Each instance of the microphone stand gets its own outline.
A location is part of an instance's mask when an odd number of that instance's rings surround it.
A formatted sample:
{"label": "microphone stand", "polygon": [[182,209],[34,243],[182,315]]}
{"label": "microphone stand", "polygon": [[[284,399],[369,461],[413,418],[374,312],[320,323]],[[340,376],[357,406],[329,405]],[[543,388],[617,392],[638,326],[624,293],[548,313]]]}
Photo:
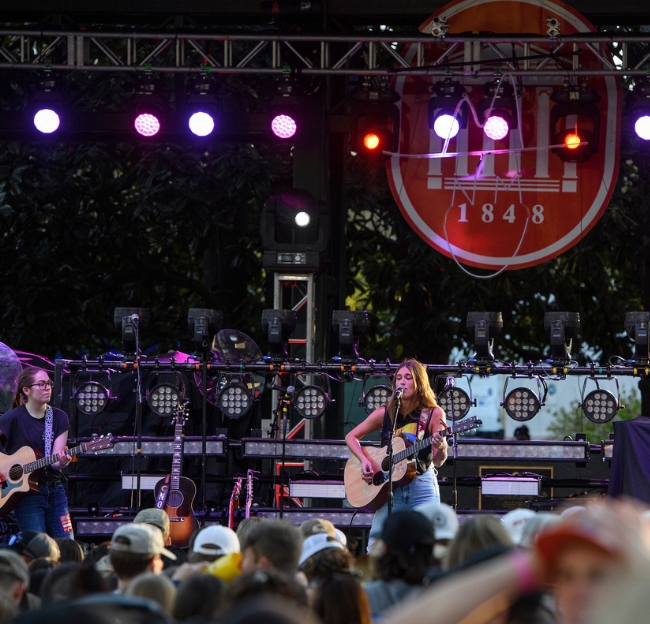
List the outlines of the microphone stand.
{"label": "microphone stand", "polygon": [[389,437],[387,446],[388,456],[388,515],[392,514],[393,504],[393,439],[396,429],[396,424],[401,404],[402,392],[395,392],[395,411],[393,420],[391,433]]}
{"label": "microphone stand", "polygon": [[136,390],[136,412],[135,416],[136,422],[136,434],[137,438],[136,447],[136,454],[137,458],[136,467],[136,496],[135,507],[136,513],[139,512],[141,503],[141,470],[142,448],[142,383],[140,362],[141,358],[140,354],[139,333],[139,319],[134,316],[133,321],[134,325],[135,345]]}
{"label": "microphone stand", "polygon": [[452,484],[452,508],[457,512],[458,502],[457,475],[458,454],[457,439],[457,432],[455,431],[456,417],[454,406],[453,394],[454,388],[454,381],[453,377],[449,377],[447,381],[449,388],[451,415],[453,450]]}
{"label": "microphone stand", "polygon": [[282,438],[282,449],[280,479],[280,503],[279,518],[283,520],[283,508],[285,471],[286,457],[286,444],[288,429],[288,408],[294,389],[292,385],[281,391],[279,395],[277,414],[277,419],[281,416]]}

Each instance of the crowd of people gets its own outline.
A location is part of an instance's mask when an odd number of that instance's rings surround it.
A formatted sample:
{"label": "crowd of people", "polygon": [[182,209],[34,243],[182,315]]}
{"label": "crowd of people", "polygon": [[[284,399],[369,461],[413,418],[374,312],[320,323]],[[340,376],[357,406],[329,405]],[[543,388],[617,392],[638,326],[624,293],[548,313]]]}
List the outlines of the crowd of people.
{"label": "crowd of people", "polygon": [[66,620],[81,617],[91,624],[109,622],[272,622],[291,624],[369,624],[376,620],[392,624],[553,624],[610,624],[612,619],[625,623],[644,621],[648,593],[643,585],[650,576],[650,520],[645,510],[627,501],[598,501],[553,513],[517,509],[500,517],[486,513],[458,517],[452,508],[438,501],[390,513],[369,553],[360,553],[360,542],[347,536],[325,519],[310,519],[298,527],[287,521],[254,517],[241,521],[236,531],[214,523],[195,532],[187,550],[169,545],[169,519],[162,509],[143,509],[131,523],[120,525],[108,541],[93,546],[31,530],[16,535],[0,548],[0,624]]}

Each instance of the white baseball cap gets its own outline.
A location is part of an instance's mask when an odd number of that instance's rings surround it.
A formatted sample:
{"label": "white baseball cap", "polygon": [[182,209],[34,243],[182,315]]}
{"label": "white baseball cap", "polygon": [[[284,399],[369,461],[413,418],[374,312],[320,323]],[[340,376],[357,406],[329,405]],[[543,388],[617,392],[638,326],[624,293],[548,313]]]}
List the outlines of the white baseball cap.
{"label": "white baseball cap", "polygon": [[318,552],[328,548],[337,548],[344,550],[343,544],[337,539],[325,533],[318,533],[307,538],[303,541],[302,550],[298,565],[302,565],[305,561]]}
{"label": "white baseball cap", "polygon": [[204,528],[197,534],[193,546],[193,552],[206,555],[221,556],[240,552],[240,545],[239,540],[235,532],[230,528],[219,525],[211,525]]}
{"label": "white baseball cap", "polygon": [[518,545],[520,544],[524,529],[526,525],[532,518],[536,516],[536,512],[530,509],[524,508],[519,508],[511,511],[502,516],[501,521],[514,543]]}
{"label": "white baseball cap", "polygon": [[427,517],[434,527],[434,534],[435,540],[442,540],[446,539],[450,540],[454,538],[459,528],[459,521],[456,513],[452,507],[444,503],[434,502],[429,502],[416,506],[414,509]]}

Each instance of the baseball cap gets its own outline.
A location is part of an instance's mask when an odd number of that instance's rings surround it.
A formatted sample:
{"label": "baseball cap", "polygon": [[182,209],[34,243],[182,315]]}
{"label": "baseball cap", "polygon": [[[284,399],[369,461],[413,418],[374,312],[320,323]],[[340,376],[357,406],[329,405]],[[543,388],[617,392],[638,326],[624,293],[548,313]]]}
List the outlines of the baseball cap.
{"label": "baseball cap", "polygon": [[429,502],[418,505],[413,509],[424,515],[432,524],[434,528],[434,534],[435,540],[450,540],[454,538],[459,528],[459,521],[456,513],[452,507],[444,503],[434,502]]}
{"label": "baseball cap", "polygon": [[523,508],[519,508],[510,511],[501,518],[501,522],[507,530],[511,538],[515,544],[520,544],[525,526],[526,526],[529,521],[536,516],[536,512],[530,509]]}
{"label": "baseball cap", "polygon": [[169,517],[164,510],[155,508],[148,508],[146,509],[142,509],[135,517],[133,521],[134,524],[147,524],[157,527],[162,532],[165,543],[170,534],[170,522]]}
{"label": "baseball cap", "polygon": [[151,555],[162,554],[171,559],[176,560],[176,555],[165,548],[161,531],[150,524],[127,524],[119,526],[113,534],[111,542],[111,551],[127,553]]}
{"label": "baseball cap", "polygon": [[414,510],[402,510],[393,512],[386,520],[382,528],[381,538],[389,551],[401,551],[405,553],[413,553],[418,546],[434,547],[434,529],[432,523],[421,513]]}
{"label": "baseball cap", "polygon": [[239,540],[235,532],[230,528],[219,525],[211,525],[202,529],[197,535],[194,541],[193,548],[193,552],[205,555],[212,555],[216,556],[227,555],[240,552],[240,545]]}
{"label": "baseball cap", "polygon": [[308,537],[303,541],[302,550],[298,564],[301,565],[312,556],[321,551],[328,548],[336,548],[344,550],[343,544],[337,539],[326,533],[318,533]]}
{"label": "baseball cap", "polygon": [[30,577],[27,565],[21,557],[15,552],[6,548],[2,548],[0,551],[0,572],[8,574],[27,585]]}
{"label": "baseball cap", "polygon": [[10,546],[12,550],[22,556],[33,559],[42,558],[49,558],[58,561],[60,558],[60,550],[55,540],[45,533],[32,530],[27,530],[20,534],[16,535],[12,545],[10,540]]}
{"label": "baseball cap", "polygon": [[333,524],[328,520],[317,518],[314,518],[307,520],[300,525],[300,529],[303,539],[315,534],[322,533],[326,533],[333,537],[336,537],[336,530]]}

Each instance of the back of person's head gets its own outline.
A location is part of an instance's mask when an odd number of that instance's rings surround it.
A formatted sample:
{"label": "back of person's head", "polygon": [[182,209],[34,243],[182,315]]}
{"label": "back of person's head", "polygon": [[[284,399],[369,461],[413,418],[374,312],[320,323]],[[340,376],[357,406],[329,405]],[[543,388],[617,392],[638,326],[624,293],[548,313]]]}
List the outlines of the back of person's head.
{"label": "back of person's head", "polygon": [[560,516],[547,512],[538,512],[535,517],[531,518],[526,524],[522,532],[519,544],[522,548],[532,548],[539,534],[544,531],[550,528],[554,525],[560,522]]}
{"label": "back of person's head", "polygon": [[[43,607],[56,603],[70,601],[68,586],[71,575],[77,570],[81,568],[81,564],[69,562],[71,563],[62,564],[49,571],[43,580],[40,587],[40,592],[35,592],[40,596]],[[30,586],[30,591],[34,591]]]}
{"label": "back of person's head", "polygon": [[300,531],[294,526],[285,521],[279,520],[268,520],[253,527],[246,536],[242,545],[242,552],[251,549],[257,562],[262,556],[272,566],[288,575],[293,575],[297,570],[298,564],[302,550],[302,541]]}
{"label": "back of person's head", "polygon": [[298,604],[307,605],[305,588],[291,577],[276,569],[268,568],[244,573],[235,579],[227,589],[227,599],[229,604],[240,603],[245,600],[262,596],[273,596],[290,600]]}
{"label": "back of person's head", "polygon": [[60,559],[60,551],[58,545],[54,539],[45,533],[33,530],[28,530],[17,535],[15,540],[11,548],[21,556],[29,563],[38,558],[48,558],[57,561]]}
{"label": "back of person's head", "polygon": [[55,539],[60,551],[60,563],[74,562],[79,563],[84,560],[84,552],[82,546],[74,540],[65,538],[59,538]]}
{"label": "back of person's head", "polygon": [[42,583],[49,572],[60,565],[59,562],[47,557],[40,557],[33,560],[29,565],[30,580],[29,583],[29,591],[39,597]]}
{"label": "back of person's head", "polygon": [[[111,542],[110,555],[110,561],[116,574],[122,582],[129,580],[149,570],[159,572],[162,567],[162,554],[174,560],[176,556],[165,548],[162,534],[159,529],[147,524],[126,524],[118,527],[113,534]],[[153,570],[158,565],[160,569]]]}
{"label": "back of person's head", "polygon": [[324,578],[314,584],[314,592],[312,602],[312,607],[321,620],[323,624],[370,624],[372,617],[369,601],[359,579],[353,575],[335,575],[328,578]]}
{"label": "back of person's head", "polygon": [[140,597],[148,599],[158,603],[167,614],[171,615],[173,611],[176,594],[176,588],[173,582],[165,575],[150,573],[144,573],[133,578],[125,587],[123,593],[128,596]]}
{"label": "back of person's head", "polygon": [[111,542],[107,541],[102,543],[98,544],[90,549],[84,558],[84,562],[90,565],[95,565],[99,561],[109,554],[110,550]]}
{"label": "back of person's head", "polygon": [[140,510],[133,520],[133,524],[147,524],[156,527],[161,531],[165,545],[168,541],[170,536],[170,528],[171,526],[168,514],[163,509],[153,508],[148,508]]}
{"label": "back of person's head", "polygon": [[173,611],[173,617],[178,621],[193,620],[210,621],[214,620],[224,606],[226,585],[220,578],[207,574],[199,574],[187,578],[181,582],[177,588]]}
{"label": "back of person's head", "polygon": [[252,528],[258,524],[266,521],[265,517],[257,516],[251,516],[251,517],[242,519],[236,529],[236,534],[241,544],[244,540],[247,534]]}
{"label": "back of person's head", "polygon": [[428,568],[432,566],[434,562],[433,554],[434,538],[433,526],[423,514],[412,510],[394,511],[386,520],[382,528],[381,537],[383,544],[383,552],[376,561],[375,568],[377,576],[383,580],[401,579],[412,585],[421,583],[425,576]]}
{"label": "back of person's head", "polygon": [[327,534],[332,537],[336,537],[336,530],[334,525],[329,520],[317,518],[313,518],[303,522],[299,527],[303,540],[315,534]]}
{"label": "back of person's head", "polygon": [[313,611],[303,606],[288,601],[276,596],[263,595],[256,598],[248,598],[245,602],[240,601],[232,604],[227,611],[220,619],[220,624],[265,624],[320,624]]}
{"label": "back of person's head", "polygon": [[473,555],[482,550],[492,546],[515,547],[506,529],[498,519],[491,515],[476,515],[462,524],[455,537],[449,545],[443,561],[443,569],[450,570],[462,566],[465,561]]}
{"label": "back of person's head", "polygon": [[306,576],[310,582],[318,578],[328,577],[334,574],[349,572],[352,559],[350,552],[338,540],[327,533],[314,533],[303,541],[302,553],[299,562],[299,568]]}
{"label": "back of person's head", "polygon": [[227,527],[219,525],[210,525],[200,530],[194,537],[188,558],[191,563],[208,562],[212,562],[221,557],[227,555],[240,552],[240,543],[236,533],[231,529]]}
{"label": "back of person's head", "polygon": [[16,605],[10,597],[4,593],[0,592],[0,624],[12,624],[17,613],[17,609]]}
{"label": "back of person's head", "polygon": [[28,586],[30,578],[29,574],[29,570],[23,559],[16,553],[8,549],[4,548],[0,550],[0,593],[9,597],[14,604],[18,605],[24,594]]}

